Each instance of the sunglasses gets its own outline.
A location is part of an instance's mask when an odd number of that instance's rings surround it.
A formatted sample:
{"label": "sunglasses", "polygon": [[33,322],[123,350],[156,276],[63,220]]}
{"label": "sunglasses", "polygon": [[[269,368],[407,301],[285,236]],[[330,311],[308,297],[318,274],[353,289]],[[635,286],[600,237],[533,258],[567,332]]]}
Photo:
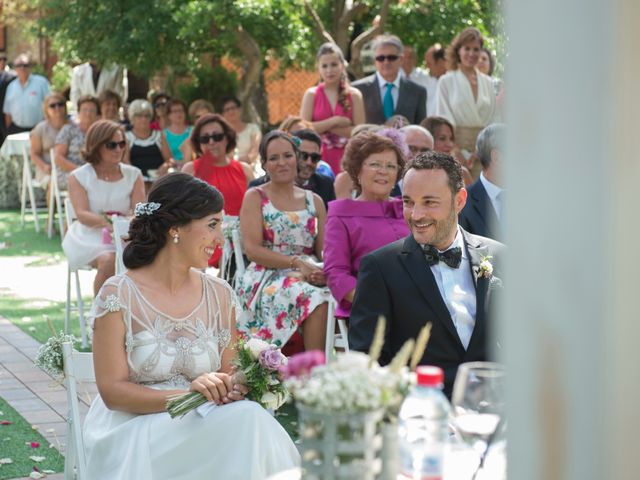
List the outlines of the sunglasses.
{"label": "sunglasses", "polygon": [[310,153],[301,151],[300,154],[303,161],[305,161],[310,158],[313,163],[318,163],[321,159],[321,154],[317,153]]}
{"label": "sunglasses", "polygon": [[112,141],[105,143],[105,147],[109,150],[114,150],[117,148],[123,149],[125,148],[127,143],[123,140],[118,142]]}
{"label": "sunglasses", "polygon": [[30,68],[31,66],[31,64],[27,63],[22,64],[22,63],[20,64],[16,64],[15,63],[14,68]]}
{"label": "sunglasses", "polygon": [[51,103],[47,106],[52,109],[61,108],[65,107],[65,102],[60,101],[60,102]]}
{"label": "sunglasses", "polygon": [[198,142],[201,144],[207,144],[212,140],[215,142],[219,142],[223,140],[226,136],[224,133],[213,133],[215,134],[207,135],[202,135],[198,137]]}
{"label": "sunglasses", "polygon": [[400,57],[399,55],[379,55],[375,57],[375,61],[382,63],[386,60],[390,62],[394,62],[398,60]]}

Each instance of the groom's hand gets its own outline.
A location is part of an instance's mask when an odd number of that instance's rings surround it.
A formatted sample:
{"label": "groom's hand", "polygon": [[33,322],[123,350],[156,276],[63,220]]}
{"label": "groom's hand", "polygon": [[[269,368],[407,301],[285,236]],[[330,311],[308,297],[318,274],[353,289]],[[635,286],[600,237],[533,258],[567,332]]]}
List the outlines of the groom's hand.
{"label": "groom's hand", "polygon": [[230,376],[228,374],[220,372],[212,372],[201,375],[191,382],[191,390],[199,392],[209,401],[218,404],[224,403],[224,399],[227,397],[228,393],[232,391],[233,387]]}

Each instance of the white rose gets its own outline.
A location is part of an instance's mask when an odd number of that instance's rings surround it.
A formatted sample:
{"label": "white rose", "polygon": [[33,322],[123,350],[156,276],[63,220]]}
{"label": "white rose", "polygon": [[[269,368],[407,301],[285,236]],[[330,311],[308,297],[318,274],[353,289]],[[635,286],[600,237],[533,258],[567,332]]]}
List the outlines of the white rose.
{"label": "white rose", "polygon": [[258,338],[252,338],[246,343],[246,347],[250,350],[252,357],[257,360],[261,352],[270,348],[270,344]]}
{"label": "white rose", "polygon": [[491,263],[487,260],[485,260],[480,263],[480,270],[485,273],[486,277],[487,276],[491,275],[493,271],[493,267]]}

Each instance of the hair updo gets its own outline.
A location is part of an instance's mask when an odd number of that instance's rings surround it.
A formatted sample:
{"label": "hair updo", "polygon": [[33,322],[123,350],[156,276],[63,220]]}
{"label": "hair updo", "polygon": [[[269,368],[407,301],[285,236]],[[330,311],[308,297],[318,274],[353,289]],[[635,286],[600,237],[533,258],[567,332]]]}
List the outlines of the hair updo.
{"label": "hair updo", "polygon": [[123,253],[123,263],[129,269],[134,269],[151,264],[167,242],[170,228],[183,226],[209,215],[220,212],[223,208],[224,200],[222,194],[215,188],[201,180],[185,173],[172,173],[155,182],[148,195],[148,202],[155,202],[160,204],[159,208],[149,215],[142,215],[134,218],[131,222],[129,229],[128,242]]}

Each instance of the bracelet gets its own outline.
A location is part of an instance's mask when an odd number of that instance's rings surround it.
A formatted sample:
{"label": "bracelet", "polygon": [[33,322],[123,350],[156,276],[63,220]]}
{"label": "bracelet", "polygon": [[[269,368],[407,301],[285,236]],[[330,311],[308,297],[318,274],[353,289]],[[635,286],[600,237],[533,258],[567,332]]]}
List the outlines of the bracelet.
{"label": "bracelet", "polygon": [[299,257],[297,256],[292,256],[290,260],[290,267],[291,269],[295,269],[294,262],[297,260],[299,260]]}

